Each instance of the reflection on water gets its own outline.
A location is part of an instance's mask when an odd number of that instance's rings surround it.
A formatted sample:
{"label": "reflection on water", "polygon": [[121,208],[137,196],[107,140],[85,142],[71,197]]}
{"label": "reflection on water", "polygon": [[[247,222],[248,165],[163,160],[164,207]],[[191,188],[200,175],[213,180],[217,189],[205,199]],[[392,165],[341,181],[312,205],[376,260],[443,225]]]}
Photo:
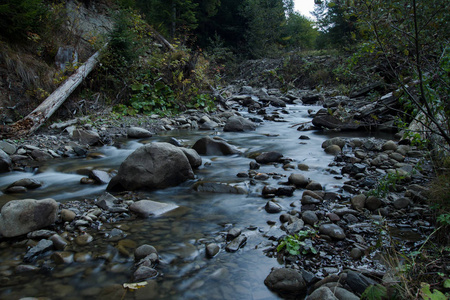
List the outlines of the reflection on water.
{"label": "reflection on water", "polygon": [[[272,244],[267,238],[277,228],[268,226],[268,220],[277,221],[278,215],[268,215],[263,208],[267,200],[259,197],[264,184],[276,185],[286,180],[292,172],[301,172],[310,178],[321,183],[326,191],[334,191],[342,185],[342,180],[337,179],[325,170],[332,159],[321,148],[321,143],[330,136],[315,131],[299,132],[293,125],[309,121],[307,109],[319,110],[319,107],[287,106],[290,114],[284,115],[286,122],[265,122],[254,132],[234,133],[203,131],[179,131],[163,132],[148,141],[167,141],[174,136],[188,146],[192,146],[196,140],[205,135],[218,135],[239,148],[244,154],[223,157],[203,156],[204,165],[196,171],[197,179],[231,183],[245,183],[250,191],[249,195],[198,193],[189,188],[194,181],[187,182],[178,187],[142,193],[143,197],[157,201],[173,203],[181,208],[157,218],[130,221],[124,224],[126,238],[134,241],[137,245],[150,244],[156,247],[162,259],[157,269],[161,273],[152,283],[151,287],[123,295],[123,289],[118,298],[123,296],[128,299],[148,299],[152,297],[159,299],[278,299],[262,283],[272,267],[278,266],[277,260],[265,257],[262,250]],[[74,263],[69,266],[59,266],[47,274],[43,273],[15,277],[7,284],[0,283],[0,297],[7,299],[14,299],[26,296],[61,297],[72,299],[114,298],[102,288],[115,284],[122,284],[131,280],[133,262],[131,258],[119,253],[115,247],[117,243],[105,238],[114,226],[110,224],[104,224],[91,246],[72,250],[89,254],[103,251],[109,254],[108,258],[93,258],[84,263]],[[96,149],[105,156],[97,159],[68,159],[51,162],[34,173],[15,172],[1,175],[0,182],[1,191],[13,182],[22,178],[31,178],[44,182],[43,187],[27,193],[26,198],[42,199],[48,197],[63,201],[99,197],[105,190],[106,185],[80,185],[80,179],[84,176],[76,174],[78,169],[117,169],[122,161],[142,144],[132,140],[120,148],[108,146]],[[279,151],[285,156],[293,159],[294,164],[303,163],[309,165],[310,171],[284,170],[281,165],[262,166],[259,172],[275,173],[280,174],[281,178],[252,182],[245,178],[237,178],[236,173],[248,171],[251,160],[246,157],[250,152]],[[223,243],[226,231],[232,227],[240,227],[248,238],[247,245],[235,253],[228,253],[223,249],[214,259],[205,259],[204,246],[210,242]],[[14,263],[14,258],[22,254],[23,248],[2,250],[0,261]],[[279,199],[279,204],[287,210],[292,202],[300,198],[302,191],[296,191],[293,197]],[[22,195],[10,195],[0,194],[0,206],[12,199],[20,199]],[[301,134],[310,136],[310,140],[298,140]],[[7,269],[0,266],[0,272]]]}

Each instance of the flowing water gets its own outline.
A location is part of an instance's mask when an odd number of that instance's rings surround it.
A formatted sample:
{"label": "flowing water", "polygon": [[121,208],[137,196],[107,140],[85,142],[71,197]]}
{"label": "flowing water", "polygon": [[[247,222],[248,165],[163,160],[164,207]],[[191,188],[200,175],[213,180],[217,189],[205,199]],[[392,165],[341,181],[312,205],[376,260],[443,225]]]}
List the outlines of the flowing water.
{"label": "flowing water", "polygon": [[[24,248],[1,249],[0,260],[0,274],[12,274],[9,281],[0,283],[0,299],[16,299],[27,296],[72,299],[116,298],[135,299],[278,299],[277,295],[268,290],[263,282],[272,267],[280,266],[276,259],[266,257],[263,250],[273,244],[267,237],[280,235],[278,216],[266,213],[264,209],[267,199],[261,198],[261,191],[265,183],[276,186],[294,172],[301,173],[314,180],[320,182],[326,191],[339,191],[345,178],[330,174],[329,164],[334,158],[324,153],[321,145],[324,140],[333,136],[319,131],[298,132],[295,124],[310,121],[308,110],[321,108],[313,106],[290,105],[285,109],[289,114],[280,113],[286,122],[264,122],[256,131],[243,133],[230,133],[219,131],[176,131],[164,132],[145,141],[129,141],[118,148],[107,146],[95,150],[105,156],[97,159],[66,159],[52,162],[33,173],[16,172],[0,175],[0,191],[16,180],[27,177],[44,182],[44,186],[37,190],[27,193],[26,198],[40,199],[50,197],[58,201],[92,199],[104,193],[106,185],[80,185],[81,176],[76,171],[84,168],[117,169],[122,161],[143,143],[153,141],[168,141],[172,136],[190,147],[201,137],[207,135],[217,135],[240,149],[244,154],[229,156],[203,156],[203,166],[195,171],[197,180],[245,184],[249,190],[249,195],[202,193],[191,190],[193,180],[176,187],[142,194],[146,199],[175,204],[180,208],[161,216],[124,222],[117,224],[104,224],[92,243],[83,247],[73,247],[73,252],[82,252],[86,257],[95,256],[83,262],[54,266],[47,272],[15,275],[9,270],[18,263],[17,257],[23,254]],[[117,241],[109,241],[104,233],[120,227],[127,235],[126,239],[133,241],[136,245],[150,244],[156,247],[162,260],[156,268],[159,274],[147,288],[131,292],[113,286],[131,281],[133,260],[116,251]],[[309,166],[309,171],[284,170],[281,165],[263,165],[257,172],[276,174],[267,180],[251,182],[248,178],[237,178],[236,173],[248,171],[251,159],[246,157],[251,152],[279,151],[286,157],[293,158],[293,164],[303,163]],[[215,258],[207,259],[204,252],[205,244],[212,242],[224,245],[224,234],[232,227],[241,228],[248,238],[246,245],[236,253],[228,253],[223,248]],[[294,196],[277,199],[286,212],[290,209],[290,204],[300,199],[302,191],[296,191]],[[15,198],[10,195],[0,194],[0,205]],[[109,253],[108,258],[96,258],[94,253]],[[309,136],[310,140],[299,140],[301,134]],[[276,225],[269,225],[267,221],[275,221]]]}

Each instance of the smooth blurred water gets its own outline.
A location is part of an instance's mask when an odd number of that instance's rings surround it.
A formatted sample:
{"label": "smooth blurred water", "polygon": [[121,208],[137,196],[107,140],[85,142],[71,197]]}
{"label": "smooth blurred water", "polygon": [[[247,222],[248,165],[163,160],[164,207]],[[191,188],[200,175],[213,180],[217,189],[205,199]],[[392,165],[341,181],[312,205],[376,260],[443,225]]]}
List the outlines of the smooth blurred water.
{"label": "smooth blurred water", "polygon": [[[107,146],[95,150],[105,155],[102,159],[68,159],[52,161],[34,173],[14,172],[0,176],[0,191],[16,180],[29,177],[44,182],[43,187],[28,193],[22,197],[38,199],[50,197],[58,201],[93,199],[105,192],[106,185],[82,185],[77,170],[86,168],[117,169],[122,161],[143,143],[157,141],[167,141],[173,137],[179,139],[187,146],[191,146],[200,138],[207,135],[219,136],[242,151],[242,155],[222,156],[203,156],[203,165],[195,172],[197,178],[177,187],[151,192],[141,192],[142,197],[157,201],[177,204],[179,208],[162,216],[125,222],[127,238],[138,244],[151,244],[158,249],[162,262],[157,268],[160,274],[152,283],[152,287],[124,294],[125,299],[279,299],[266,288],[263,281],[273,267],[280,266],[275,259],[266,257],[262,250],[271,245],[268,236],[282,234],[277,225],[269,226],[268,220],[279,223],[278,216],[265,213],[264,206],[267,201],[260,196],[265,183],[277,186],[281,182],[286,182],[290,173],[301,173],[313,180],[320,182],[326,191],[338,191],[345,179],[337,179],[327,169],[333,157],[326,154],[321,147],[322,142],[331,136],[340,134],[317,131],[298,132],[296,124],[311,121],[307,111],[321,109],[314,106],[289,105],[286,109],[290,114],[281,114],[286,122],[264,122],[256,131],[243,133],[215,131],[185,131],[179,130],[164,132],[145,141],[130,141],[119,148]],[[13,282],[19,277],[18,284],[0,285],[0,299],[15,299],[27,296],[72,299],[116,298],[106,293],[104,287],[131,281],[133,259],[117,253],[111,260],[92,259],[85,263],[74,263],[69,266],[58,266],[50,273],[11,275]],[[309,171],[284,170],[281,165],[263,165],[257,172],[279,174],[282,178],[262,181],[251,184],[249,178],[237,178],[236,173],[248,171],[251,159],[246,157],[251,152],[279,151],[286,157],[293,158],[293,164],[303,163],[309,166]],[[207,259],[204,252],[205,244],[212,242],[223,243],[223,236],[230,227],[240,227],[248,237],[247,245],[235,253],[228,253],[223,248],[215,258]],[[245,184],[249,190],[249,195],[202,193],[192,190],[191,185],[198,180]],[[82,249],[74,248],[74,252],[78,251],[96,253],[100,250],[115,253],[112,249],[117,246],[117,242],[108,242],[104,234],[114,227],[110,224],[105,224],[99,233],[93,233],[95,241]],[[1,249],[0,262],[0,271],[10,270],[6,266],[23,254],[13,249]],[[300,199],[302,191],[297,189],[293,197],[279,198],[279,203],[287,212],[292,202]],[[0,205],[23,196],[0,194]],[[308,135],[310,140],[300,140],[299,135]]]}

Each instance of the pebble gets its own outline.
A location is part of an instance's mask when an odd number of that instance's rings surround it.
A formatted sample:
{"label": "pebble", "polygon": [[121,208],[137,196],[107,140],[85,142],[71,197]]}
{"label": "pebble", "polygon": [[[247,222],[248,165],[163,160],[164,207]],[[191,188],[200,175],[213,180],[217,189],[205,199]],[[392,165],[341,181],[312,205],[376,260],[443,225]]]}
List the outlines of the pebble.
{"label": "pebble", "polygon": [[84,246],[92,242],[93,241],[93,237],[89,234],[86,233],[86,234],[81,235],[76,237],[75,239],[75,243],[80,246]]}

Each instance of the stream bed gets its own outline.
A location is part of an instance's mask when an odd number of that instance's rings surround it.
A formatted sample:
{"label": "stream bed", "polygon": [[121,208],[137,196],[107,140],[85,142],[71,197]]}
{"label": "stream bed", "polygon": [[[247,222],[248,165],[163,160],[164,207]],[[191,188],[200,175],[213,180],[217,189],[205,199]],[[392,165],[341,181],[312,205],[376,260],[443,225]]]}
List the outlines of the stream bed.
{"label": "stream bed", "polygon": [[[78,170],[84,168],[117,169],[125,158],[144,143],[158,141],[164,142],[175,138],[188,148],[204,135],[217,136],[238,147],[242,154],[227,156],[202,156],[203,164],[195,173],[196,179],[176,187],[150,192],[138,192],[142,199],[149,199],[160,202],[176,204],[179,208],[160,216],[143,219],[120,220],[114,223],[101,223],[97,231],[88,232],[94,237],[94,241],[85,246],[72,246],[72,251],[85,258],[70,264],[48,265],[43,257],[39,272],[27,272],[19,273],[12,271],[24,253],[25,245],[20,240],[11,248],[6,248],[7,243],[0,243],[0,299],[19,299],[25,297],[41,297],[45,299],[140,299],[279,299],[278,295],[270,291],[263,282],[273,267],[281,267],[284,263],[265,255],[264,250],[275,245],[270,236],[280,237],[283,233],[279,226],[279,214],[268,214],[264,209],[267,200],[260,195],[264,185],[275,185],[286,181],[291,173],[300,173],[322,184],[325,192],[347,193],[341,189],[346,176],[340,175],[340,168],[327,166],[333,161],[334,156],[326,154],[321,147],[322,142],[334,136],[354,137],[365,133],[343,133],[316,131],[298,132],[296,124],[311,121],[309,110],[319,110],[320,106],[289,105],[280,112],[283,122],[265,121],[255,131],[242,133],[217,131],[174,130],[160,133],[151,138],[142,140],[128,140],[119,147],[105,146],[94,150],[102,156],[96,159],[84,158],[54,160],[31,173],[15,172],[0,175],[0,190],[23,177],[36,179],[45,183],[42,187],[27,193],[26,198],[38,199],[52,198],[62,203],[75,200],[94,199],[105,193],[106,185],[81,185]],[[143,244],[153,245],[158,251],[160,262],[157,267],[158,275],[144,288],[133,291],[123,289],[121,284],[131,282],[133,257],[116,249],[121,240],[127,240],[121,244],[132,253],[132,249]],[[239,172],[247,172],[252,159],[247,157],[252,152],[278,151],[292,160],[293,169],[284,169],[282,164],[262,165],[258,172],[270,174],[269,178],[262,180],[236,177]],[[205,245],[212,242],[223,243],[228,230],[233,227],[241,229],[247,238],[246,245],[233,254],[222,249],[214,258],[205,258]],[[248,190],[248,195],[195,192],[191,187],[198,180],[245,185]],[[285,212],[289,211],[293,202],[301,198],[301,190],[295,190],[293,197],[279,197],[278,202]],[[10,200],[16,199],[17,195],[0,194],[0,207]],[[110,231],[120,229],[122,233],[121,239],[111,238]],[[301,163],[309,166],[308,171],[299,171],[296,166]],[[299,135],[307,135],[310,139],[299,139]]]}

